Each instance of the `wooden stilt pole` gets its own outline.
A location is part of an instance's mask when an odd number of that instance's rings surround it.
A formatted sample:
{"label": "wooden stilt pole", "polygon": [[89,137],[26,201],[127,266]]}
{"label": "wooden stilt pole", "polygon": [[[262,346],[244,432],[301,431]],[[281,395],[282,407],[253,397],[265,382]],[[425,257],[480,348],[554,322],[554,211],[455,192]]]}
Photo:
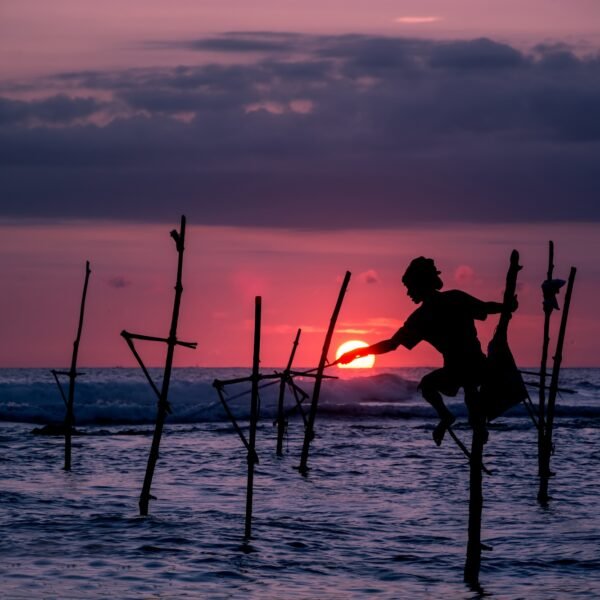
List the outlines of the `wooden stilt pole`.
{"label": "wooden stilt pole", "polygon": [[548,482],[551,475],[550,466],[550,458],[553,451],[553,426],[556,396],[558,390],[559,374],[561,366],[565,335],[573,287],[576,274],[576,267],[571,267],[569,276],[567,286],[557,342],[553,363],[552,373],[548,396],[548,402],[546,414],[546,423],[540,473],[540,486],[538,494],[538,501],[543,504],[547,503],[550,498],[548,494]]}
{"label": "wooden stilt pole", "polygon": [[315,379],[307,426],[306,425],[304,440],[299,468],[300,473],[304,475],[308,474],[308,467],[307,465],[310,443],[314,436],[314,426],[323,374],[327,360],[327,356],[331,342],[336,323],[346,291],[351,277],[351,272],[347,271],[344,278],[335,307],[333,312],[325,339]]}
{"label": "wooden stilt pole", "polygon": [[[547,369],[548,350],[550,339],[549,335],[550,327],[550,321],[553,308],[551,302],[544,301],[544,327],[541,363],[539,377],[538,439],[538,473],[540,477],[547,476],[544,472],[544,462],[543,458],[544,452],[545,426],[545,400]],[[554,266],[553,262],[554,258],[554,248],[553,241],[549,241],[549,256],[546,282],[551,282],[553,277],[553,272]]]}
{"label": "wooden stilt pole", "polygon": [[[469,415],[473,430],[470,464],[470,486],[467,554],[464,570],[464,581],[472,585],[478,585],[481,560],[481,526],[483,502],[482,479],[483,451],[487,437],[485,412],[474,401],[473,406],[469,406]],[[509,307],[515,295],[518,272],[522,268],[519,264],[519,253],[513,249],[510,258],[510,264],[507,274],[503,302],[505,307]],[[505,309],[501,314],[497,328],[490,346],[494,345],[493,351],[498,353],[505,349],[512,362],[513,358],[508,349],[507,330],[512,315],[510,310]],[[488,354],[492,351],[491,347]]]}
{"label": "wooden stilt pole", "polygon": [[[182,282],[182,275],[186,220],[182,215],[180,231],[172,230],[171,234],[176,244],[178,255],[178,263],[174,302],[169,337],[165,340],[155,339],[159,341],[167,341],[167,352],[163,377],[158,404],[157,416],[153,438],[142,489],[139,501],[140,514],[144,516],[148,514],[148,507],[151,496],[150,491],[156,463],[159,457],[159,448],[164,424],[167,414],[170,410],[168,399],[168,394],[175,346],[181,344],[177,339],[177,327],[182,293],[183,289]],[[189,347],[195,347],[195,344],[185,344]],[[127,332],[123,332],[124,336],[127,340]]]}
{"label": "wooden stilt pole", "polygon": [[246,504],[245,533],[245,539],[248,540],[251,535],[251,530],[253,495],[254,467],[256,460],[255,448],[256,442],[256,433],[258,418],[258,394],[260,351],[261,317],[261,297],[257,296],[255,299],[255,319],[254,340],[253,361],[251,385],[251,403],[248,456],[247,454],[248,469]]}
{"label": "wooden stilt pole", "polygon": [[285,390],[290,376],[290,372],[301,334],[301,329],[299,328],[297,332],[286,368],[283,373],[281,378],[278,401],[277,424],[277,441],[276,452],[277,456],[283,456],[283,441],[286,425],[286,418],[284,412],[284,402]]}
{"label": "wooden stilt pole", "polygon": [[70,369],[68,373],[69,383],[68,397],[66,403],[65,428],[64,469],[67,471],[71,470],[72,436],[72,430],[74,426],[74,403],[75,383],[77,375],[77,363],[78,353],[82,330],[85,306],[89,277],[91,272],[89,261],[86,261],[85,274],[85,278],[81,302],[77,334],[73,346],[73,351]]}
{"label": "wooden stilt pole", "polygon": [[475,422],[471,418],[474,429],[472,439],[470,465],[470,483],[467,555],[464,571],[464,581],[471,584],[478,584],[481,560],[481,527],[483,500],[482,483],[482,471],[484,439],[481,432],[485,426],[485,417],[478,415]]}

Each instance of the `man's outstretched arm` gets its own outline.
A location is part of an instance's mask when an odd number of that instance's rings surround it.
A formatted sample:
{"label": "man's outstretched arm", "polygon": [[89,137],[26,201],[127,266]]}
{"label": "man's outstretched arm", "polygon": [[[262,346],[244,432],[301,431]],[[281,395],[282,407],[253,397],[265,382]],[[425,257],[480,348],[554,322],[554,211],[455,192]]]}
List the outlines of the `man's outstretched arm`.
{"label": "man's outstretched arm", "polygon": [[395,350],[403,341],[402,329],[400,329],[392,338],[386,339],[366,347],[353,349],[342,355],[336,362],[343,364],[347,364],[358,358],[370,355],[374,355],[383,354]]}

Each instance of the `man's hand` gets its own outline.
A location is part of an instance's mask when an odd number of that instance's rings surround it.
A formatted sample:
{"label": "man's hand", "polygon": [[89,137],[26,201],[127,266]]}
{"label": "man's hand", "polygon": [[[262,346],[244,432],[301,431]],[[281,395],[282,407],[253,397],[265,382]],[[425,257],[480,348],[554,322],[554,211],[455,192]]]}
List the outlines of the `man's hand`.
{"label": "man's hand", "polygon": [[361,352],[362,348],[357,348],[344,353],[341,357],[337,359],[336,363],[346,364],[350,363],[356,359],[365,355]]}

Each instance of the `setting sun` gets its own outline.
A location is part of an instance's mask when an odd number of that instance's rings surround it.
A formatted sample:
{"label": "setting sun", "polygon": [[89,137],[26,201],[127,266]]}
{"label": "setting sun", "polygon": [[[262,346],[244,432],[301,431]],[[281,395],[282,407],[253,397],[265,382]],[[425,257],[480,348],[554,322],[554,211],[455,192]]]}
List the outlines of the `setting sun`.
{"label": "setting sun", "polygon": [[[369,355],[356,359],[350,363],[346,364],[338,364],[338,368],[373,368],[375,361],[375,355]],[[355,340],[350,340],[340,345],[336,352],[336,360],[345,353],[354,349],[367,347],[369,345],[363,341]]]}

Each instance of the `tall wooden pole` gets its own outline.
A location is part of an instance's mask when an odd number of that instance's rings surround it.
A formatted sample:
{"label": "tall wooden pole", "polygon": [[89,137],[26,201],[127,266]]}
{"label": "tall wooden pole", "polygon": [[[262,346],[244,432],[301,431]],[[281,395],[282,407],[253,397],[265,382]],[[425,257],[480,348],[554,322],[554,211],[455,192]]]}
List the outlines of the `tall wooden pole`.
{"label": "tall wooden pole", "polygon": [[[550,339],[549,335],[551,314],[553,309],[552,303],[544,298],[543,308],[544,312],[544,326],[542,352],[539,383],[539,406],[538,429],[538,472],[540,477],[548,475],[544,473],[544,462],[543,458],[544,452],[545,428],[545,400],[548,351]],[[548,286],[553,279],[554,259],[554,246],[552,241],[549,241],[549,256],[546,282]]]}
{"label": "tall wooden pole", "polygon": [[155,468],[159,455],[159,449],[163,428],[167,413],[169,412],[168,395],[175,346],[177,345],[177,327],[182,293],[183,289],[182,282],[183,255],[184,251],[186,219],[182,215],[180,231],[172,230],[171,234],[176,244],[178,259],[177,278],[175,288],[175,294],[170,331],[167,341],[167,352],[163,378],[158,405],[156,423],[143,486],[139,501],[140,514],[144,516],[148,514],[148,507],[151,496],[150,491]]}
{"label": "tall wooden pole", "polygon": [[77,363],[78,353],[82,330],[85,306],[89,277],[91,272],[89,261],[86,261],[85,274],[85,278],[80,309],[78,326],[76,338],[73,345],[73,350],[71,364],[69,374],[69,386],[68,397],[66,405],[65,428],[65,442],[64,465],[64,470],[69,471],[71,469],[72,431],[74,424],[74,403],[75,383],[77,375]]}
{"label": "tall wooden pole", "polygon": [[248,453],[247,457],[248,467],[245,528],[245,538],[249,539],[251,535],[251,529],[253,498],[254,467],[256,460],[255,446],[256,444],[256,434],[258,418],[258,395],[260,352],[261,318],[261,296],[255,297],[255,320],[254,339],[253,360],[251,390],[251,404]]}
{"label": "tall wooden pole", "polygon": [[277,456],[283,456],[283,440],[285,431],[286,421],[284,413],[284,401],[285,391],[288,381],[288,379],[299,341],[301,333],[300,327],[297,332],[286,368],[281,378],[278,401],[277,424],[277,441],[276,452]]}
{"label": "tall wooden pole", "polygon": [[307,465],[310,443],[314,436],[314,426],[324,369],[327,361],[327,357],[336,323],[346,291],[352,274],[347,270],[342,284],[325,339],[315,379],[307,426],[306,425],[304,440],[299,468],[300,473],[304,475],[308,474],[308,467]]}
{"label": "tall wooden pole", "polygon": [[[464,570],[464,580],[472,585],[478,584],[481,559],[481,523],[483,502],[482,477],[483,451],[487,435],[485,427],[485,411],[469,408],[469,415],[473,430],[470,464],[470,486],[467,554]],[[518,272],[522,268],[519,264],[519,253],[513,249],[510,258],[510,264],[507,274],[503,302],[505,307],[501,314],[497,328],[490,346],[489,353],[495,352],[508,351],[507,329],[512,315],[509,309],[515,295]],[[512,354],[509,358],[512,362]]]}
{"label": "tall wooden pole", "polygon": [[482,435],[477,430],[485,426],[485,417],[478,415],[470,418],[474,429],[471,448],[470,471],[469,506],[467,556],[464,571],[464,581],[473,584],[478,584],[481,560],[481,527],[483,500],[482,483],[482,470],[484,441]]}
{"label": "tall wooden pole", "polygon": [[552,438],[556,396],[558,391],[559,376],[562,360],[562,356],[567,323],[573,287],[576,274],[576,267],[571,267],[568,280],[555,354],[553,360],[553,366],[551,380],[549,389],[545,431],[542,456],[542,462],[540,476],[540,485],[538,495],[538,501],[544,504],[549,500],[548,489],[549,476],[551,476],[550,467],[550,459],[553,448]]}

